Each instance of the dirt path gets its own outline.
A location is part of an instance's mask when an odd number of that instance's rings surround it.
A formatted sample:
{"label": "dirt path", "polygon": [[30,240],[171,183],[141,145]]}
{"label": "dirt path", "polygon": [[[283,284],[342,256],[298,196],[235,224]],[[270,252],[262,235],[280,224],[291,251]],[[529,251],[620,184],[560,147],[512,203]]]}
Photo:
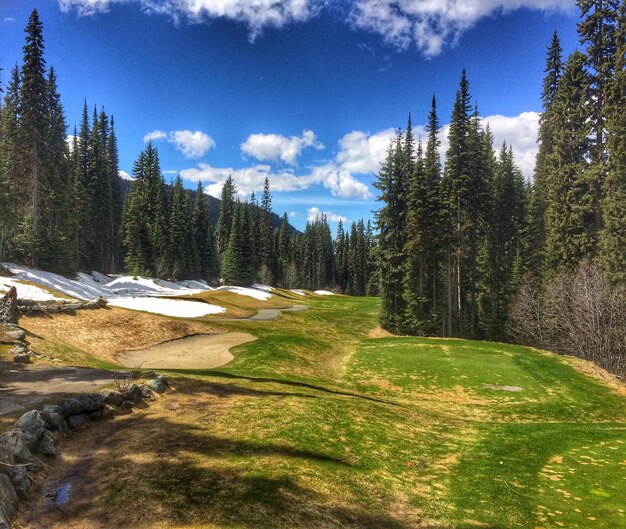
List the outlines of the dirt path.
{"label": "dirt path", "polygon": [[216,319],[216,321],[269,321],[278,319],[282,312],[297,312],[309,309],[308,305],[295,305],[290,307],[282,309],[257,309],[257,314],[247,318],[234,318]]}
{"label": "dirt path", "polygon": [[64,367],[37,365],[22,366],[3,363],[0,366],[0,416],[27,411],[42,403],[56,401],[72,393],[91,392],[98,390],[102,386],[114,383],[116,373],[111,371],[76,367]]}
{"label": "dirt path", "polygon": [[235,357],[229,352],[231,348],[257,339],[251,334],[240,332],[233,332],[219,335],[197,335],[170,341],[143,349],[123,352],[118,355],[117,360],[124,366],[134,368],[189,369],[207,369],[221,366],[231,361]]}

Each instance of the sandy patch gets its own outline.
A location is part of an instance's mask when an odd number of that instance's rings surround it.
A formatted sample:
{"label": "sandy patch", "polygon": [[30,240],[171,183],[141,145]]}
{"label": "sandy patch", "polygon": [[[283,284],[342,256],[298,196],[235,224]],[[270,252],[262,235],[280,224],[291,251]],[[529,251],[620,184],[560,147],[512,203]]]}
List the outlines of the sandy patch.
{"label": "sandy patch", "polygon": [[523,387],[516,386],[502,385],[484,384],[483,386],[488,389],[490,389],[498,391],[515,392],[519,392],[523,391]]}
{"label": "sandy patch", "polygon": [[256,339],[253,335],[241,332],[234,332],[216,335],[196,335],[166,342],[146,348],[133,351],[124,351],[118,355],[117,360],[124,366],[135,368],[203,369],[218,367],[226,364],[234,358],[230,352],[230,348],[252,341]]}

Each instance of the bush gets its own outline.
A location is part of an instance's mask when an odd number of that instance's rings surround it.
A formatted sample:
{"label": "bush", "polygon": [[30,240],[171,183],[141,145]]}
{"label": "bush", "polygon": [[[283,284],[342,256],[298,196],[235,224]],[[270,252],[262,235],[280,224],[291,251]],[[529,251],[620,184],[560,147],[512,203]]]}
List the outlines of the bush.
{"label": "bush", "polygon": [[542,290],[534,278],[524,278],[510,311],[507,331],[510,338],[517,342],[587,359],[620,376],[626,375],[626,287],[617,285],[611,285],[603,276],[601,268],[585,260],[579,266],[574,274],[563,272],[552,278]]}

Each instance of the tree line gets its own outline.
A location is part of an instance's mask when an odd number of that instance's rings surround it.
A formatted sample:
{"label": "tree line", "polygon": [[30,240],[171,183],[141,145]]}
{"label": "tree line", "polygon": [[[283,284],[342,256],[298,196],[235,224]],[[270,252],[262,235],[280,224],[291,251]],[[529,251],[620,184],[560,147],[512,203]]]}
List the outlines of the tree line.
{"label": "tree line", "polygon": [[[383,204],[375,214],[380,237],[377,252],[382,304],[381,325],[392,332],[500,339],[511,338],[537,346],[582,354],[571,338],[578,335],[572,322],[581,320],[579,307],[593,302],[594,309],[588,308],[588,317],[603,349],[586,353],[613,369],[622,369],[626,354],[624,314],[626,275],[626,17],[624,3],[616,0],[580,0],[581,21],[577,28],[586,53],[577,50],[564,60],[558,35],[554,33],[547,55],[536,163],[533,181],[525,181],[509,146],[503,144],[496,155],[489,126],[482,126],[477,106],[473,103],[465,70],[462,74],[451,117],[446,156],[443,165],[438,154],[440,127],[435,96],[429,113],[425,143],[414,140],[410,117],[406,128],[391,142],[376,183]],[[547,325],[546,313],[554,314],[552,331],[523,333],[530,319],[538,326]],[[575,288],[567,297],[565,285]],[[593,284],[594,296],[584,290]]]}
{"label": "tree line", "polygon": [[118,152],[114,118],[95,106],[91,114],[85,100],[81,122],[68,139],[67,127],[53,68],[46,69],[43,27],[35,9],[28,20],[22,66],[14,66],[0,108],[0,259],[13,259],[31,266],[66,274],[84,270],[96,270],[106,273],[125,271],[131,274],[174,279],[201,278],[213,283],[222,282],[237,285],[250,285],[256,281],[296,288],[337,288],[360,295],[377,291],[372,283],[374,236],[370,225],[359,221],[345,234],[341,224],[335,242],[324,214],[308,223],[302,234],[289,225],[286,214],[277,225],[272,214],[270,185],[267,178],[259,203],[253,193],[249,200],[240,201],[233,178],[228,178],[223,187],[216,225],[210,201],[199,182],[196,192],[185,189],[179,175],[172,184],[166,184],[160,167],[158,151],[150,142],[134,163],[130,188],[126,194],[119,176]]}

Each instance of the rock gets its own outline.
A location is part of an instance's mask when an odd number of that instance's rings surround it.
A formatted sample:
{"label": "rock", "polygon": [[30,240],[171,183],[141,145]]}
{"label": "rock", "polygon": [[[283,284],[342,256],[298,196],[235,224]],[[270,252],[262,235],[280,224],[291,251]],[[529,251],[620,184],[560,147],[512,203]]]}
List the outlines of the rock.
{"label": "rock", "polygon": [[84,411],[89,412],[94,412],[100,410],[104,407],[104,400],[102,395],[98,393],[87,393],[83,394],[80,394],[75,397],[82,403]]}
{"label": "rock", "polygon": [[27,447],[32,450],[37,444],[45,432],[45,423],[39,411],[34,410],[26,413],[19,418],[14,424],[15,428],[21,430],[23,433],[23,440]]}
{"label": "rock", "polygon": [[152,391],[148,385],[144,384],[139,384],[138,386],[141,392],[141,397],[144,399],[152,399]]}
{"label": "rock", "polygon": [[58,402],[58,405],[61,409],[63,415],[66,419],[72,415],[76,415],[83,412],[84,408],[83,403],[76,398],[66,398]]}
{"label": "rock", "polygon": [[14,363],[23,364],[27,364],[31,362],[30,356],[29,356],[28,352],[24,353],[19,353],[14,355],[13,357],[13,361]]}
{"label": "rock", "polygon": [[143,373],[141,376],[141,378],[148,379],[156,378],[157,376],[156,372],[152,371],[150,371]]}
{"label": "rock", "polygon": [[56,439],[52,433],[47,430],[44,433],[44,434],[35,448],[35,451],[45,456],[49,457],[53,457],[57,454],[55,445],[56,443]]}
{"label": "rock", "polygon": [[5,333],[5,336],[9,339],[10,339],[14,341],[20,341],[25,340],[26,336],[26,332],[24,330],[20,329],[18,330],[11,330]]}
{"label": "rock", "polygon": [[118,412],[122,414],[127,414],[132,412],[134,405],[135,404],[131,401],[125,400],[118,408]]}
{"label": "rock", "polygon": [[124,393],[124,399],[128,401],[137,402],[142,399],[142,392],[139,386],[133,383],[128,386],[124,390],[123,395]]}
{"label": "rock", "polygon": [[86,302],[84,303],[83,303],[81,308],[83,309],[90,310],[95,310],[100,308],[97,303],[93,302]]}
{"label": "rock", "polygon": [[23,344],[23,342],[18,342],[20,343],[16,343],[9,351],[9,354],[15,355],[22,354],[28,354],[28,347]]}
{"label": "rock", "polygon": [[83,413],[80,414],[72,415],[67,420],[68,423],[71,429],[81,429],[85,427],[88,419],[88,415]]}
{"label": "rock", "polygon": [[66,309],[75,311],[83,308],[83,303],[81,302],[71,302],[73,303],[68,303],[64,305],[62,310]]}
{"label": "rock", "polygon": [[14,487],[10,478],[4,474],[0,474],[0,529],[2,529],[2,520],[3,516],[8,523],[16,514],[18,497]]}
{"label": "rock", "polygon": [[23,497],[26,495],[32,484],[27,468],[36,471],[42,467],[33,456],[23,440],[24,435],[22,431],[18,429],[14,429],[0,435],[0,464],[0,474],[4,474],[9,477],[18,496]]}
{"label": "rock", "polygon": [[105,308],[108,303],[108,301],[102,297],[100,296],[99,296],[95,299],[94,303],[99,307],[97,308]]}
{"label": "rock", "polygon": [[160,380],[158,379],[155,379],[147,381],[146,385],[152,390],[160,394],[165,393],[166,389],[166,385]]}
{"label": "rock", "polygon": [[101,391],[105,405],[106,404],[116,406],[120,406],[124,400],[124,395],[120,391],[109,389],[105,389]]}
{"label": "rock", "polygon": [[46,312],[51,315],[58,314],[61,312],[61,308],[51,306],[46,308]]}
{"label": "rock", "polygon": [[44,405],[40,414],[44,422],[47,429],[51,430],[55,430],[59,428],[65,421],[64,417],[63,412],[60,406],[56,405]]}
{"label": "rock", "polygon": [[63,314],[72,315],[76,315],[76,310],[66,305],[61,308],[60,311]]}
{"label": "rock", "polygon": [[104,414],[104,408],[101,409],[93,412],[89,414],[89,416],[91,420],[98,420],[103,418]]}
{"label": "rock", "polygon": [[17,292],[16,287],[12,286],[6,294],[0,298],[0,322],[4,322],[14,324],[18,324]]}
{"label": "rock", "polygon": [[19,466],[17,467],[12,467],[10,473],[7,472],[7,475],[11,481],[14,488],[14,490],[19,498],[23,498],[26,496],[32,485],[32,481],[25,466]]}
{"label": "rock", "polygon": [[160,381],[167,387],[171,387],[169,383],[169,381],[167,377],[163,375],[159,375],[155,378]]}

